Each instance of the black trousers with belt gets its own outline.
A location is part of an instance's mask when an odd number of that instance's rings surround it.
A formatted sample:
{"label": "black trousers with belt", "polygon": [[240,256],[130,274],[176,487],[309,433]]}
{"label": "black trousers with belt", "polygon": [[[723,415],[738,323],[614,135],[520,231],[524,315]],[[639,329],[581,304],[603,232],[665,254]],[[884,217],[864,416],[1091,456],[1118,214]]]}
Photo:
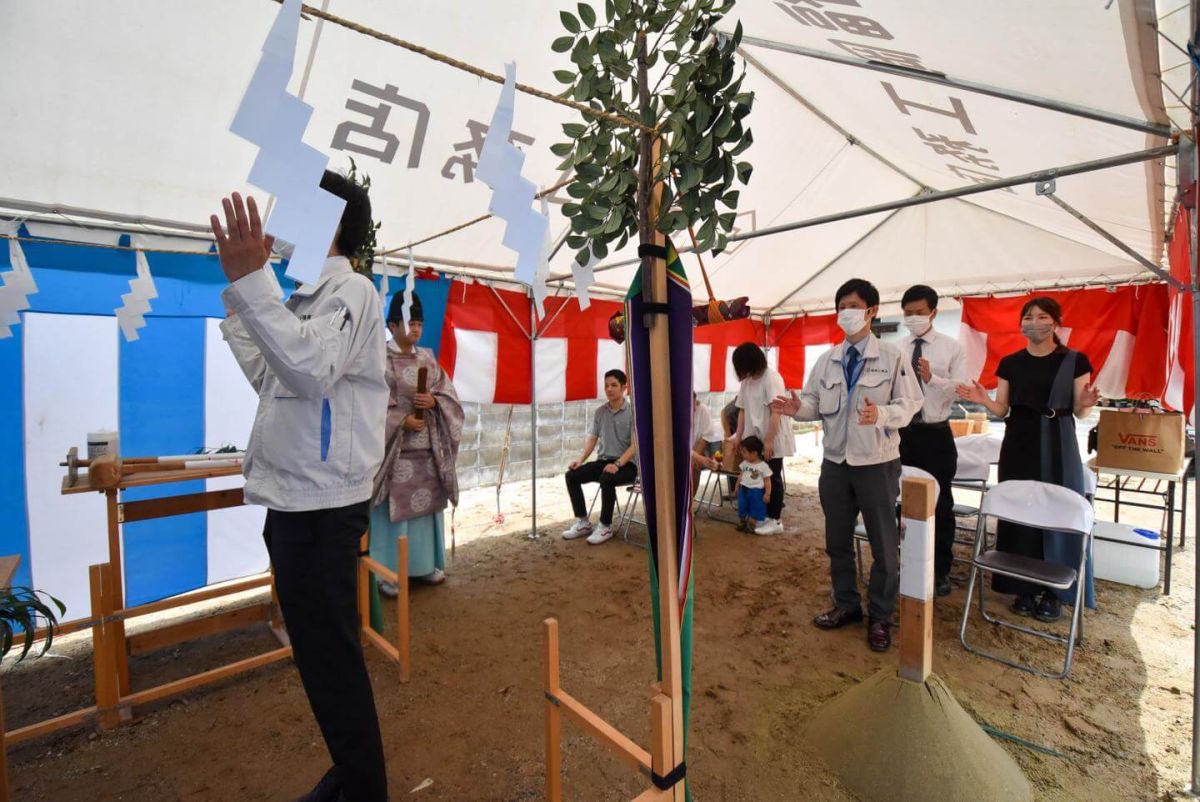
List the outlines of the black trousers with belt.
{"label": "black trousers with belt", "polygon": [[368,501],[346,507],[302,512],[267,511],[264,537],[274,570],[277,596],[293,649],[294,662],[335,767],[331,771],[347,802],[380,802],[387,799],[387,781],[382,743],[372,690],[360,641],[357,602],[357,574],[360,537],[367,529],[369,514]]}
{"label": "black trousers with belt", "polygon": [[585,463],[575,470],[569,470],[566,475],[566,483],[574,514],[578,518],[582,519],[588,517],[588,504],[582,489],[582,484],[599,483],[601,490],[601,504],[600,523],[607,526],[612,526],[617,497],[616,488],[632,484],[637,480],[637,465],[631,462],[620,468],[614,473],[605,473],[605,467],[618,461],[611,458],[601,458],[590,462]]}
{"label": "black trousers with belt", "polygon": [[935,515],[935,577],[938,581],[949,573],[952,563],[956,523],[953,511],[952,481],[957,471],[957,451],[952,431],[946,421],[938,424],[914,423],[900,430],[900,455],[902,465],[923,469],[932,475],[938,483],[938,498]]}

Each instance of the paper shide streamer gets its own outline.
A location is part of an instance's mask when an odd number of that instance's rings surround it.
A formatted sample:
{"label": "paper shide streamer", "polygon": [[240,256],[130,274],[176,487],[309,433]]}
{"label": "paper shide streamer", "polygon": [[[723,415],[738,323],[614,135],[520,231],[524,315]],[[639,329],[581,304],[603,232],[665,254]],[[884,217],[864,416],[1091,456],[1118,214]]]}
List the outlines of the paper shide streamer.
{"label": "paper shide streamer", "polygon": [[[124,305],[114,310],[119,326],[126,340],[131,342],[139,339],[138,329],[146,326],[145,315],[151,311],[150,301],[159,296],[151,275],[147,258],[144,252],[138,251],[136,255],[136,277],[130,280],[130,292],[120,296]],[[135,236],[133,245],[140,247]]]}
{"label": "paper shide streamer", "polygon": [[285,0],[263,45],[261,58],[230,127],[231,132],[260,148],[248,178],[249,183],[275,196],[274,209],[265,227],[266,232],[291,244],[295,247],[288,264],[287,275],[301,282],[315,283],[319,278],[346,201],[320,188],[320,182],[328,161],[327,156],[301,141],[314,109],[286,90],[292,74],[301,10],[301,0]]}
{"label": "paper shide streamer", "polygon": [[475,175],[493,191],[489,212],[506,223],[502,244],[517,253],[516,279],[533,290],[534,297],[540,308],[546,294],[545,279],[548,274],[549,238],[549,220],[547,214],[532,207],[537,190],[535,184],[521,175],[526,154],[510,142],[515,106],[515,62],[505,65],[505,81],[482,148]]}
{"label": "paper shide streamer", "polygon": [[[28,296],[36,293],[38,289],[20,243],[17,239],[9,239],[9,251],[11,270],[0,275],[0,279],[4,283],[0,287],[0,339],[12,337],[11,327],[21,323],[20,312],[29,308]],[[11,237],[17,234],[21,224],[19,220],[10,222],[0,222],[0,234]]]}

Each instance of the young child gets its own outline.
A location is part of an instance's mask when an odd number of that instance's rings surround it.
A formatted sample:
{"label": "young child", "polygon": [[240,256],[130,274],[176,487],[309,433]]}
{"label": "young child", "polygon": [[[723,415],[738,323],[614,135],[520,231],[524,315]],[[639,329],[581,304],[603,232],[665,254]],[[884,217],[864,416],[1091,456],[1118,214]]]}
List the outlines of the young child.
{"label": "young child", "polygon": [[767,462],[762,459],[764,447],[762,440],[756,436],[751,435],[743,439],[741,446],[741,453],[743,460],[740,464],[740,473],[737,480],[738,498],[739,531],[753,532],[762,524],[767,515],[766,499],[770,494],[772,471]]}

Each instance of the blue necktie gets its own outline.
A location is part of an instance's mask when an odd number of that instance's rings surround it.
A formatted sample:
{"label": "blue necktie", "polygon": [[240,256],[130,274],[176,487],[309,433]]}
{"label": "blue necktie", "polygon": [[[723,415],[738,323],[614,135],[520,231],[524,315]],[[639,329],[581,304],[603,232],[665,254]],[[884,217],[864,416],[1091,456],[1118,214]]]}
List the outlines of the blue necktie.
{"label": "blue necktie", "polygon": [[848,394],[853,388],[858,378],[856,369],[858,365],[859,358],[859,354],[857,349],[847,344],[845,359],[845,364],[844,368]]}

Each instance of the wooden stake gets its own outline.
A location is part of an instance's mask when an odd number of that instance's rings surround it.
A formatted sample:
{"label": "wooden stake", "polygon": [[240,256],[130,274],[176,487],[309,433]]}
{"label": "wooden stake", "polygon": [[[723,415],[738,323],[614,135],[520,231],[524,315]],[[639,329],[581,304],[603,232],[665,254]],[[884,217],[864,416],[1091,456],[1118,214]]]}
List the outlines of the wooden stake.
{"label": "wooden stake", "polygon": [[562,802],[561,771],[561,720],[558,707],[549,697],[557,697],[560,692],[558,621],[552,617],[543,622],[546,642],[545,661],[544,667],[545,707],[546,781],[548,802]]}
{"label": "wooden stake", "polygon": [[114,623],[102,621],[109,611],[107,604],[105,582],[109,573],[107,564],[89,566],[89,577],[92,618],[102,620],[93,627],[93,654],[96,706],[99,711],[98,722],[100,729],[108,729],[119,725],[119,716],[116,709],[119,700],[118,683],[118,668],[114,659],[112,644]]}
{"label": "wooden stake", "polygon": [[[109,488],[106,492],[109,545],[109,578],[102,586],[108,608],[106,615],[123,608],[123,580],[121,544],[120,503],[119,490]],[[125,640],[125,627],[124,620],[112,622],[111,636],[114,640],[112,647],[116,659],[119,693],[126,696],[131,690]]]}
{"label": "wooden stake", "polygon": [[903,479],[901,493],[901,507],[905,528],[901,557],[900,600],[900,678],[924,684],[932,670],[933,571],[936,497],[937,484],[933,480],[922,478]]}
{"label": "wooden stake", "polygon": [[408,682],[410,678],[410,637],[409,626],[410,622],[408,564],[408,543],[407,536],[397,536],[397,579],[398,593],[397,604],[398,654],[400,666],[401,682]]}

